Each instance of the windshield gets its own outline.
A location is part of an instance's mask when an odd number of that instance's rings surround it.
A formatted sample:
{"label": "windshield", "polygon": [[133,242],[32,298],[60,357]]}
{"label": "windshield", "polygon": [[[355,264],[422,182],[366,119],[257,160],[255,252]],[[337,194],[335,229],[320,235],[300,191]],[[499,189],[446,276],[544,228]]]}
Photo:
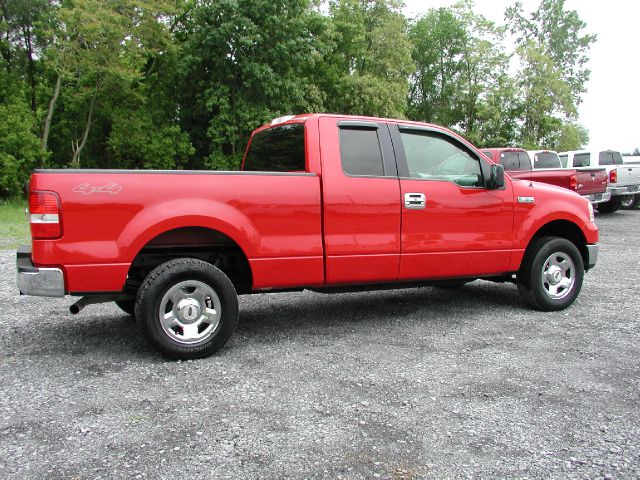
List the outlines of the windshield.
{"label": "windshield", "polygon": [[252,137],[244,163],[243,171],[251,171],[286,172],[306,171],[305,159],[304,124],[291,124],[267,129],[257,133]]}

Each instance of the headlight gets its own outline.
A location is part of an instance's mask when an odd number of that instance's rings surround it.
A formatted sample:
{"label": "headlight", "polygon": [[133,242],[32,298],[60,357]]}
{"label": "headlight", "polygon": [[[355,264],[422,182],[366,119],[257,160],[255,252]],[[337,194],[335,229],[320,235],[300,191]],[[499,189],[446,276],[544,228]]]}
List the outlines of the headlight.
{"label": "headlight", "polygon": [[589,218],[590,222],[594,223],[595,222],[594,211],[593,205],[589,202],[588,205]]}

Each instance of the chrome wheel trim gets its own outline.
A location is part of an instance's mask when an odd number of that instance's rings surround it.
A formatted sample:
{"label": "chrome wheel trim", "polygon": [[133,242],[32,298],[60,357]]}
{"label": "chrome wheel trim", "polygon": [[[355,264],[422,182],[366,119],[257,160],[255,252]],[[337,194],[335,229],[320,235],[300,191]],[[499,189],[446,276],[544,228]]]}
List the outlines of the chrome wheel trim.
{"label": "chrome wheel trim", "polygon": [[621,206],[625,208],[629,208],[633,202],[634,201],[634,197],[632,196],[624,196],[621,202]]}
{"label": "chrome wheel trim", "polygon": [[221,317],[221,302],[215,290],[204,282],[193,280],[188,280],[179,283],[170,288],[163,296],[157,312],[161,326],[166,335],[176,342],[189,345],[201,342],[213,335],[219,325]]}
{"label": "chrome wheel trim", "polygon": [[541,283],[543,290],[548,297],[554,300],[559,300],[564,298],[570,294],[574,288],[576,280],[576,267],[574,262],[570,256],[564,252],[555,252],[547,258],[543,264],[541,275]]}

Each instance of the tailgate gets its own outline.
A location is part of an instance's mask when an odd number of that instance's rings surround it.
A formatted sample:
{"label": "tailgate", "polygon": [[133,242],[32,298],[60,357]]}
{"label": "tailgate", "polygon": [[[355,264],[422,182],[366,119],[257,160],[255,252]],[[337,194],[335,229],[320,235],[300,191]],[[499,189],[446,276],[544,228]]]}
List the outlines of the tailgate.
{"label": "tailgate", "polygon": [[602,168],[596,169],[578,169],[576,173],[577,181],[577,193],[584,196],[592,194],[602,193],[606,191],[608,181],[608,177],[606,169]]}
{"label": "tailgate", "polygon": [[627,186],[640,185],[640,166],[626,165],[617,165],[617,181],[616,186]]}

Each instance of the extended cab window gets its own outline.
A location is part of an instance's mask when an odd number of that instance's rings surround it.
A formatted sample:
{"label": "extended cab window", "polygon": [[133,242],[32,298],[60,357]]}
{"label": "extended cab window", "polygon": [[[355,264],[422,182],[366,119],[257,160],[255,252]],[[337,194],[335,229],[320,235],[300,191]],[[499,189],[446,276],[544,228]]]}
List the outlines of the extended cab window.
{"label": "extended cab window", "polygon": [[340,146],[342,166],[344,173],[357,176],[384,176],[383,160],[377,129],[373,128],[340,128]]}
{"label": "extended cab window", "polygon": [[534,168],[561,168],[561,163],[559,158],[557,154],[550,152],[543,152],[534,154]]}
{"label": "extended cab window", "polygon": [[531,170],[531,163],[527,152],[508,151],[506,152],[502,152],[500,155],[499,163],[504,166],[506,171]]}
{"label": "extended cab window", "polygon": [[584,153],[580,154],[575,154],[573,160],[573,167],[588,167],[590,164],[590,154],[588,153]]}
{"label": "extended cab window", "polygon": [[482,185],[482,176],[479,161],[468,151],[455,143],[451,140],[434,132],[419,131],[409,129],[405,130],[401,129],[401,137],[406,157],[410,178],[451,181],[459,185],[469,187],[477,187]]}
{"label": "extended cab window", "polygon": [[304,124],[291,124],[267,129],[257,133],[252,137],[245,160],[243,170],[248,171],[289,172],[306,171],[304,133]]}

